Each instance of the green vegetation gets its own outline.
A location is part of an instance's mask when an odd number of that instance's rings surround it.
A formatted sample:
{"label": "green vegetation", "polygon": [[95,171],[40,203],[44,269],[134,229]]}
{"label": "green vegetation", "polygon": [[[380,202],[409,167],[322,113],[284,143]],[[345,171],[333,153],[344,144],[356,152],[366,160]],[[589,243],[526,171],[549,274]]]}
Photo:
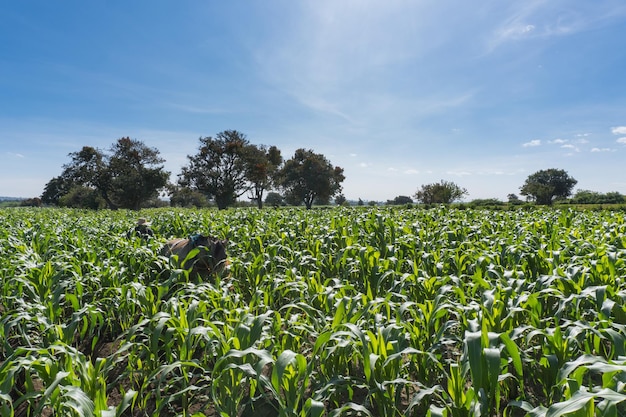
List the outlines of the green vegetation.
{"label": "green vegetation", "polygon": [[157,149],[148,147],[142,142],[125,137],[120,139],[111,146],[110,154],[89,146],[84,146],[80,151],[71,153],[72,162],[64,165],[62,174],[48,182],[42,195],[43,203],[68,207],[97,209],[107,207],[111,209],[122,208],[138,210],[148,202],[156,200],[160,190],[166,186],[169,174],[163,167],[164,160]]}
{"label": "green vegetation", "polygon": [[62,174],[51,179],[45,186],[41,199],[30,199],[26,205],[33,206],[42,205],[87,209],[137,209],[163,206],[163,202],[158,197],[165,192],[169,194],[171,206],[205,208],[213,202],[220,209],[240,205],[238,199],[247,193],[251,202],[259,208],[263,207],[265,193],[273,189],[284,191],[284,195],[279,197],[296,206],[303,204],[309,209],[315,203],[319,205],[329,204],[332,197],[340,197],[344,178],[343,169],[332,165],[324,155],[315,153],[311,150],[297,149],[292,158],[284,162],[280,150],[275,146],[256,145],[251,143],[244,134],[235,130],[226,130],[213,137],[200,138],[197,154],[187,156],[188,164],[182,167],[176,185],[169,182],[170,173],[164,170],[164,161],[157,148],[150,148],[140,141],[122,138],[112,145],[110,154],[86,145],[79,151],[70,153],[71,162],[64,165]]}
{"label": "green vegetation", "polygon": [[[234,209],[228,210],[154,209],[139,211],[84,211],[65,209],[7,208],[0,213],[0,416],[38,415],[89,416],[335,416],[346,415],[399,416],[617,416],[626,413],[626,223],[624,212],[552,210],[406,209],[398,206],[304,210],[283,207],[279,210]],[[210,282],[199,282],[156,253],[167,237],[191,235],[199,230],[229,240],[230,275],[215,276]],[[157,238],[146,241],[125,236],[139,214],[150,219]]]}
{"label": "green vegetation", "polygon": [[564,170],[552,168],[538,171],[528,177],[523,186],[519,189],[522,195],[527,196],[541,205],[550,205],[558,198],[564,199],[571,195],[573,187],[577,184],[577,180],[570,176]]}
{"label": "green vegetation", "polygon": [[468,194],[468,191],[453,182],[441,180],[439,183],[435,183],[422,185],[420,189],[416,192],[414,196],[416,200],[424,204],[449,204],[460,199],[464,196]]}
{"label": "green vegetation", "polygon": [[288,203],[296,206],[303,203],[307,209],[311,209],[313,204],[325,205],[329,204],[331,198],[342,191],[341,184],[345,178],[342,168],[333,166],[322,154],[317,154],[312,151],[301,148],[296,150],[293,157],[285,162],[281,169],[277,173],[276,183],[285,191],[285,198]]}
{"label": "green vegetation", "polygon": [[[264,203],[274,207],[286,205],[311,207],[330,205],[332,200],[338,206],[351,205],[342,193],[342,184],[345,179],[344,168],[333,166],[324,155],[302,148],[296,150],[292,158],[285,161],[278,147],[252,144],[242,132],[227,129],[213,137],[200,137],[197,154],[187,156],[188,164],[182,167],[176,183],[168,182],[170,173],[164,170],[158,148],[150,148],[140,141],[123,137],[112,145],[109,154],[89,146],[68,154],[73,161],[64,165],[62,174],[47,182],[42,196],[25,200],[19,205],[36,207],[42,205],[86,209],[128,209],[135,210],[167,206],[203,208],[215,206],[221,209],[248,205],[240,199],[247,194],[250,204],[262,209]],[[542,205],[569,203],[577,205],[604,204],[624,204],[626,198],[618,192],[603,193],[580,189],[573,198],[568,200],[577,181],[564,170],[552,168],[530,174],[520,189],[521,195],[526,196],[527,201]],[[417,202],[427,207],[458,202],[468,195],[468,190],[451,181],[439,180],[441,182],[421,185],[413,196]],[[493,198],[469,201],[470,207],[502,208],[503,202]],[[413,205],[412,197],[400,195],[393,200],[386,200],[386,205],[403,205],[409,208]],[[507,196],[509,205],[524,205],[517,195],[512,193]],[[369,200],[368,205],[377,206],[378,202]],[[364,201],[359,197],[357,205],[364,205]],[[170,201],[159,199],[167,194]]]}
{"label": "green vegetation", "polygon": [[[217,134],[216,138],[208,137],[200,138],[200,146],[197,154],[188,156],[189,164],[183,167],[178,183],[177,193],[187,190],[197,191],[208,198],[214,199],[219,209],[234,205],[238,197],[249,191],[252,195],[251,199],[257,203],[258,207],[262,208],[263,194],[271,185],[273,176],[282,159],[280,152],[276,147],[268,148],[251,144],[243,133],[233,130],[228,130]],[[176,200],[176,192],[171,196]]]}

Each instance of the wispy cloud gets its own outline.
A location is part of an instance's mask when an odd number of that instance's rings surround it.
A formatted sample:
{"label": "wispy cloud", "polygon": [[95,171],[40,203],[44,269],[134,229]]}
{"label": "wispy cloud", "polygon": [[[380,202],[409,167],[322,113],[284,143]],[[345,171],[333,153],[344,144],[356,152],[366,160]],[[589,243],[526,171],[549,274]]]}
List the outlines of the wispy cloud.
{"label": "wispy cloud", "polygon": [[593,153],[609,152],[613,152],[616,150],[609,148],[599,148],[595,147],[591,149],[592,154]]}
{"label": "wispy cloud", "polygon": [[[426,55],[434,50],[441,37],[452,36],[440,26],[432,23],[449,15],[447,7],[431,5],[424,2],[381,2],[373,0],[348,0],[339,2],[332,0],[320,0],[298,3],[288,25],[269,42],[260,43],[254,50],[260,76],[267,83],[300,105],[321,115],[335,117],[341,122],[364,129],[382,124],[401,125],[468,104],[476,93],[476,86],[433,88],[434,84],[419,82],[420,72],[426,67],[420,64]],[[414,75],[412,79],[405,77],[404,73],[409,67]]]}
{"label": "wispy cloud", "polygon": [[578,2],[574,4],[567,0],[529,0],[524,2],[513,2],[500,24],[494,30],[488,44],[488,50],[492,51],[509,42],[531,39],[570,35],[602,26],[626,16],[626,6],[621,0],[609,0],[601,2]]}
{"label": "wispy cloud", "polygon": [[616,142],[622,144],[626,144],[626,137],[621,137],[616,140]]}
{"label": "wispy cloud", "polygon": [[541,140],[537,139],[535,139],[528,142],[522,144],[523,147],[536,147],[541,145]]}

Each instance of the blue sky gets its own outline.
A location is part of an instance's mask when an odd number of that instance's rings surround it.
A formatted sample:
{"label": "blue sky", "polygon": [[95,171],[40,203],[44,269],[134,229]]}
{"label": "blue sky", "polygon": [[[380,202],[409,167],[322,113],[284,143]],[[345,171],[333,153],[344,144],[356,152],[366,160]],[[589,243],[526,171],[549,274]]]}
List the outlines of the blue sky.
{"label": "blue sky", "polygon": [[106,150],[120,137],[129,136],[159,150],[174,181],[188,154],[196,154],[200,138],[233,128],[245,134],[252,143],[277,146],[287,160],[297,148],[313,149],[344,169],[343,194],[349,199],[386,201],[400,195],[413,195],[421,185],[447,179],[469,190],[466,199],[495,198],[506,200],[508,193],[518,193],[527,176],[541,169],[562,168],[579,181],[575,189],[626,193],[626,46],[626,3],[622,0],[431,1],[413,0],[367,0],[115,1],[99,2],[1,1],[0,10],[0,196],[40,196],[46,183],[70,160],[68,154],[88,145]]}

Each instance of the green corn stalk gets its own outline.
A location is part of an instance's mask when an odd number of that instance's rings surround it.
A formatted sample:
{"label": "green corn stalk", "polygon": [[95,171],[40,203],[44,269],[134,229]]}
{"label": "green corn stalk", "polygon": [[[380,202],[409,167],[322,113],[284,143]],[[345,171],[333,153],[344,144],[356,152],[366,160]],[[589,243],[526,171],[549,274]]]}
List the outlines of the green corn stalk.
{"label": "green corn stalk", "polygon": [[290,417],[321,416],[325,410],[322,402],[311,399],[305,399],[305,394],[309,388],[310,380],[308,365],[305,357],[301,354],[288,350],[280,353],[273,366],[270,378],[262,378],[262,386],[270,391],[277,404],[279,417]]}
{"label": "green corn stalk", "polygon": [[499,410],[500,406],[500,387],[499,380],[501,372],[501,356],[499,348],[490,347],[490,342],[484,321],[482,329],[477,331],[466,331],[464,340],[465,348],[465,359],[468,363],[472,379],[472,387],[475,393],[475,399],[478,403],[479,415],[488,415],[493,410]]}
{"label": "green corn stalk", "polygon": [[266,382],[267,378],[264,374],[267,366],[274,363],[274,359],[267,351],[250,348],[245,350],[231,350],[217,361],[211,373],[211,396],[220,416],[226,417],[239,415],[246,405],[253,408],[265,398],[266,393],[259,388],[272,385]]}

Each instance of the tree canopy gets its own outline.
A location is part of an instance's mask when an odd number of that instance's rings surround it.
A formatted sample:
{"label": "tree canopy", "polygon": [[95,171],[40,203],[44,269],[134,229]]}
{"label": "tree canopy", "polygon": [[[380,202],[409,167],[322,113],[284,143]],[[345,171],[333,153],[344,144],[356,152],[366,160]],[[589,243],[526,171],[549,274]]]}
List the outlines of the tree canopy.
{"label": "tree canopy", "polygon": [[576,204],[621,204],[626,202],[625,196],[620,193],[616,191],[612,192],[604,193],[597,192],[589,190],[578,190],[571,199],[571,203]]}
{"label": "tree canopy", "polygon": [[243,133],[233,130],[226,130],[213,137],[200,137],[197,154],[187,156],[188,162],[180,171],[177,183],[168,183],[170,172],[164,171],[159,151],[148,147],[142,142],[128,138],[121,138],[106,152],[92,146],[84,146],[81,150],[68,154],[72,161],[64,165],[61,175],[53,178],[46,184],[41,200],[46,204],[88,208],[119,208],[138,209],[149,204],[158,205],[158,193],[167,189],[171,205],[204,207],[209,205],[212,199],[220,210],[235,204],[240,197],[249,191],[249,199],[262,209],[266,191],[283,189],[289,192],[283,196],[277,193],[270,200],[275,205],[277,201],[295,204],[305,203],[309,209],[313,203],[328,204],[330,198],[341,191],[340,183],[344,180],[343,169],[331,165],[323,155],[300,149],[288,164],[284,163],[280,150],[275,146],[251,144]]}
{"label": "tree canopy", "polygon": [[277,183],[285,192],[287,201],[295,203],[304,203],[307,209],[311,208],[314,202],[329,202],[330,198],[341,192],[341,183],[345,178],[342,168],[333,166],[322,154],[317,154],[310,150],[306,150],[301,148],[296,150],[293,157],[285,162],[283,166],[277,173]]}
{"label": "tree canopy", "polygon": [[393,200],[387,200],[386,204],[389,205],[404,205],[411,204],[414,202],[413,201],[409,196],[399,195],[400,196],[396,196]]}
{"label": "tree canopy", "polygon": [[423,185],[415,194],[414,196],[416,200],[424,204],[448,204],[461,199],[464,196],[468,194],[467,190],[454,183],[455,182],[441,180],[439,183],[435,183]]}
{"label": "tree canopy", "polygon": [[111,178],[111,191],[122,207],[131,209],[138,210],[143,202],[158,197],[158,191],[164,188],[168,181],[170,173],[163,170],[162,164],[164,160],[159,156],[159,151],[154,148],[149,148],[141,142],[127,137],[117,141],[111,149],[113,153],[109,159],[109,167]]}
{"label": "tree canopy", "polygon": [[[64,165],[60,175],[51,179],[45,186],[40,202],[45,204],[84,208],[122,208],[135,210],[144,207],[163,204],[158,199],[160,191],[167,190],[171,205],[205,207],[213,201],[221,210],[236,203],[246,192],[251,202],[261,209],[264,203],[272,205],[305,205],[308,210],[315,204],[330,204],[332,197],[338,205],[346,204],[346,198],[342,193],[342,183],[345,179],[343,168],[333,166],[324,155],[303,148],[297,149],[292,157],[285,162],[278,147],[252,144],[243,133],[233,130],[226,130],[213,137],[201,137],[196,155],[187,155],[188,162],[180,171],[177,183],[168,183],[170,173],[164,170],[164,160],[157,149],[146,146],[143,142],[125,137],[119,139],[106,151],[90,146],[68,154],[72,161]],[[577,181],[564,170],[552,168],[535,172],[527,178],[520,190],[520,194],[541,205],[551,205],[555,200],[570,197]],[[448,204],[462,199],[469,192],[453,182],[442,180],[436,183],[422,185],[412,197],[400,195],[393,200],[387,200],[387,205],[404,205],[413,203],[411,197],[422,204]],[[575,204],[619,204],[626,202],[626,197],[618,192],[600,193],[588,190],[580,190],[568,201]],[[472,200],[472,205],[493,205],[502,203],[495,199]],[[522,200],[514,194],[508,194],[508,204],[522,204]],[[359,199],[358,205],[364,205],[363,200]]]}
{"label": "tree canopy", "polygon": [[275,146],[267,147],[263,145],[249,145],[246,152],[247,174],[247,178],[250,184],[250,199],[256,203],[258,208],[262,208],[263,204],[263,198],[264,192],[272,187],[276,173],[283,161],[281,151]]}
{"label": "tree canopy", "polygon": [[544,205],[551,205],[556,198],[565,198],[571,195],[573,187],[577,184],[577,180],[568,175],[565,170],[552,168],[538,171],[528,177],[522,187],[520,187],[520,193],[535,200],[537,204]]}
{"label": "tree canopy", "polygon": [[79,151],[70,153],[71,162],[64,165],[62,174],[47,182],[41,199],[48,204],[58,204],[65,201],[73,205],[78,204],[83,200],[87,207],[95,208],[99,203],[93,193],[97,193],[110,209],[123,208],[137,210],[144,203],[152,199],[156,199],[160,190],[166,186],[169,176],[161,164],[164,162],[157,149],[146,146],[143,142],[125,137],[113,144],[109,154],[94,147],[85,146]]}
{"label": "tree canopy", "polygon": [[180,186],[187,187],[200,192],[208,198],[214,199],[219,209],[223,209],[231,205],[242,195],[250,189],[247,175],[250,171],[248,165],[247,154],[250,144],[245,135],[235,130],[227,130],[217,134],[215,138],[209,137],[200,138],[198,153],[194,155],[188,155],[189,164],[183,167],[178,181]]}

